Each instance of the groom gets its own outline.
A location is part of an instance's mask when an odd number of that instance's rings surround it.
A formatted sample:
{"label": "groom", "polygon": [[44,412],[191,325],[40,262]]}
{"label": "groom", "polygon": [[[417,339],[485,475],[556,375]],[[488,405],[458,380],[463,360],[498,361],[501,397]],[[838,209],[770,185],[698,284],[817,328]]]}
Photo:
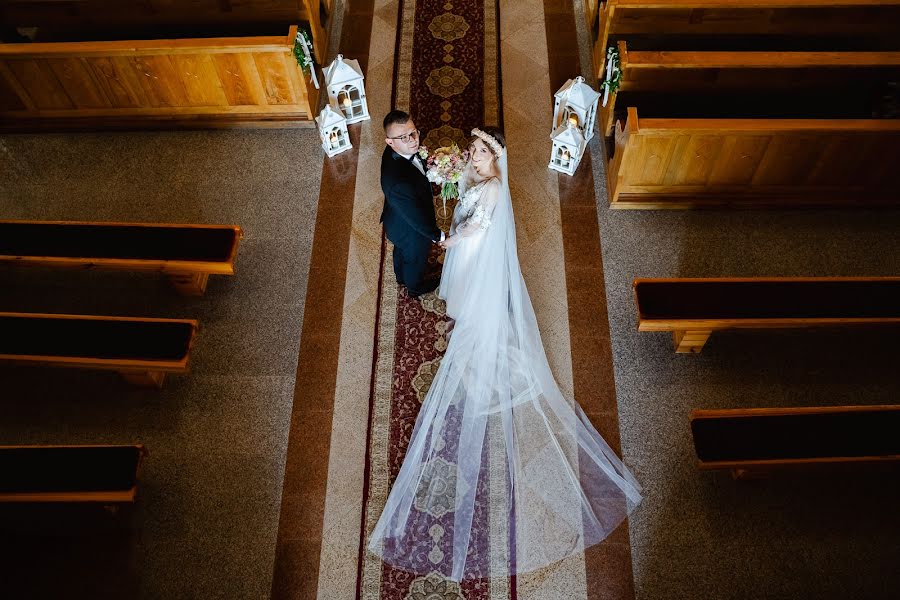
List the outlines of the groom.
{"label": "groom", "polygon": [[382,156],[381,173],[381,185],[386,200],[381,217],[387,238],[394,244],[393,262],[394,270],[398,283],[407,286],[410,297],[417,297],[435,289],[440,281],[436,279],[426,281],[427,260],[431,245],[444,240],[444,235],[436,225],[431,184],[426,178],[424,162],[418,155],[419,145],[419,132],[408,113],[394,109],[383,120],[387,146]]}

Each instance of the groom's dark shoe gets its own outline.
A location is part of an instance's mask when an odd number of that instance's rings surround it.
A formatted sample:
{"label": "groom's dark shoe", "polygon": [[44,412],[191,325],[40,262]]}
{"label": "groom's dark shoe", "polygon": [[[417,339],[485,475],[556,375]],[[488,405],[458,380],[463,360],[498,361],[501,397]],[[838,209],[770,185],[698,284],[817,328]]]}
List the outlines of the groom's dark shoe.
{"label": "groom's dark shoe", "polygon": [[423,282],[419,282],[414,288],[408,286],[409,296],[415,298],[435,290],[441,281],[438,279],[432,279]]}

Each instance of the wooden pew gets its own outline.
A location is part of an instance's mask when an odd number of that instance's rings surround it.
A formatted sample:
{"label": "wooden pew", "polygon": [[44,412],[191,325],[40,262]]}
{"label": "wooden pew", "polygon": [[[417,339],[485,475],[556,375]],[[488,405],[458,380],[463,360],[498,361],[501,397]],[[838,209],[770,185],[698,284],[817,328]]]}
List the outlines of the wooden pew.
{"label": "wooden pew", "polygon": [[161,388],[167,373],[187,373],[190,350],[199,324],[196,320],[29,313],[0,312],[0,362],[61,367],[70,367],[118,371],[126,381],[136,385]]}
{"label": "wooden pew", "polygon": [[776,469],[843,463],[882,463],[900,461],[900,405],[858,406],[730,409],[724,410],[693,410],[689,418],[700,470],[730,469],[735,478],[758,476]]}
{"label": "wooden pew", "polygon": [[239,226],[182,224],[170,224],[24,221],[0,220],[0,264],[88,269],[94,268],[161,272],[167,275],[179,292],[186,295],[202,295],[205,291],[209,275],[233,275],[238,246],[244,234]]}
{"label": "wooden pew", "polygon": [[[865,97],[823,97],[814,92],[800,92],[778,98],[777,104],[763,91],[730,95],[658,94],[636,98],[634,94],[628,97],[629,106],[624,124],[617,120],[607,174],[610,208],[651,209],[714,207],[776,207],[799,206],[887,207],[900,204],[900,188],[896,184],[895,171],[900,149],[900,119],[862,118],[869,106]],[[804,112],[810,113],[805,117],[795,116]]]}
{"label": "wooden pew", "polygon": [[610,94],[607,105],[600,108],[601,129],[607,137],[613,134],[614,119],[619,97],[626,99],[631,94],[639,98],[651,94],[714,94],[741,92],[758,92],[762,87],[772,103],[778,103],[781,96],[805,89],[808,93],[833,95],[835,90],[853,90],[854,95],[867,94],[874,97],[887,88],[892,81],[900,81],[900,52],[794,52],[748,51],[632,51],[626,41],[618,41],[621,75],[618,90]]}
{"label": "wooden pew", "polygon": [[647,49],[663,50],[742,49],[747,50],[767,48],[773,50],[900,49],[900,0],[757,0],[745,3],[736,3],[732,0],[609,0],[601,3],[591,28],[594,41],[594,62],[599,78],[603,78],[607,47],[622,39],[632,43],[640,43]]}
{"label": "wooden pew", "polygon": [[144,447],[139,445],[0,446],[0,503],[133,503],[136,497],[138,473],[141,461],[146,454]]}
{"label": "wooden pew", "polygon": [[871,326],[890,324],[900,325],[900,277],[785,277],[781,278],[737,278],[635,279],[633,285],[638,315],[638,331],[672,332],[676,353],[699,353],[713,331],[733,329],[757,329]]}
{"label": "wooden pew", "polygon": [[297,26],[279,35],[258,37],[151,39],[0,44],[0,131],[69,130],[115,128],[205,128],[250,126],[261,127],[312,127],[319,94],[298,65],[293,54]]}
{"label": "wooden pew", "polygon": [[328,33],[321,16],[330,16],[332,0],[197,0],[183,1],[161,0],[4,0],[0,13],[0,25],[12,27],[32,27],[62,31],[97,32],[130,30],[148,28],[163,31],[171,27],[198,26],[216,26],[224,29],[234,25],[244,27],[257,24],[276,25],[286,30],[290,25],[303,22],[308,24],[317,56],[324,61],[328,44]]}

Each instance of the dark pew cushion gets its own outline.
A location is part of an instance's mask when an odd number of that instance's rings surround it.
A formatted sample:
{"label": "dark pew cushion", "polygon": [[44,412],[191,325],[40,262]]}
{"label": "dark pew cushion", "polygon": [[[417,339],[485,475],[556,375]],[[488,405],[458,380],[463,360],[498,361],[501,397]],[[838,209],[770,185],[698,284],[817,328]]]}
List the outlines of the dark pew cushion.
{"label": "dark pew cushion", "polygon": [[71,258],[142,259],[146,260],[220,262],[229,260],[234,246],[236,233],[233,228],[181,227],[162,227],[127,225],[64,224],[54,223],[0,223],[0,256],[23,256]]}
{"label": "dark pew cushion", "polygon": [[635,286],[640,316],[644,319],[719,319],[832,318],[900,318],[900,281],[701,281],[639,281]]}
{"label": "dark pew cushion", "polygon": [[703,462],[808,459],[842,457],[862,457],[900,455],[900,410],[877,410],[873,411],[699,418],[692,420],[691,425],[697,457]]}
{"label": "dark pew cushion", "polygon": [[[623,40],[627,42],[629,50],[654,51],[664,50],[673,51],[877,51],[888,51],[900,49],[900,40],[895,32],[885,32],[881,34],[844,34],[840,35],[830,34],[817,35],[803,34],[774,34],[761,32],[757,34],[695,34],[683,33],[675,34],[643,33],[611,34],[608,39],[608,46],[613,45],[618,41]],[[900,7],[893,7],[896,15],[900,19]]]}
{"label": "dark pew cushion", "polygon": [[136,485],[136,474],[141,455],[141,448],[133,446],[74,447],[44,447],[0,448],[0,494],[11,493],[93,492],[106,491],[128,491]]}
{"label": "dark pew cushion", "polygon": [[788,92],[757,91],[749,90],[731,93],[724,91],[708,90],[702,94],[671,91],[623,91],[616,94],[617,114],[624,118],[624,111],[630,107],[637,108],[641,119],[871,119],[875,117],[874,112],[885,88],[878,85],[856,86],[847,94],[834,94],[832,89],[807,89]]}
{"label": "dark pew cushion", "polygon": [[0,315],[0,355],[52,356],[59,357],[172,361],[184,360],[189,351],[193,328],[190,322],[100,320],[96,319],[67,319]]}

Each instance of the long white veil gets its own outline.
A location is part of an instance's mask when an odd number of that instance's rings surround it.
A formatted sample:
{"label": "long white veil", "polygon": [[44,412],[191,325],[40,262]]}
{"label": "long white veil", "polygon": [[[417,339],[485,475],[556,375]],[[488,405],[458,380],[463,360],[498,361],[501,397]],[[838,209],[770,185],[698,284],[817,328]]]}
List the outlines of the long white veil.
{"label": "long white veil", "polygon": [[448,347],[421,408],[404,461],[381,516],[370,536],[368,549],[393,566],[422,576],[435,572],[453,580],[506,576],[543,567],[604,540],[640,502],[640,486],[576,404],[562,396],[548,365],[534,312],[519,266],[505,152],[499,160],[503,188],[475,258],[467,269],[466,293],[460,302]]}

